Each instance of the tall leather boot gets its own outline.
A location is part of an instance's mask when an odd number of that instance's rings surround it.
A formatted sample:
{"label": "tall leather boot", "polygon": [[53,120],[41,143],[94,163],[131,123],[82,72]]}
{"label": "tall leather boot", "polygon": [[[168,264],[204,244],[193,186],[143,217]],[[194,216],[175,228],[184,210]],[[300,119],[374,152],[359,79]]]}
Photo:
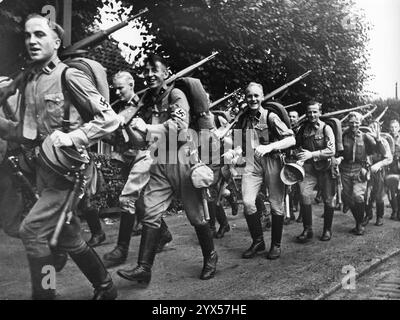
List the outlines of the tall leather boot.
{"label": "tall leather boot", "polygon": [[84,216],[91,232],[91,237],[87,243],[90,247],[95,247],[99,245],[106,240],[106,236],[105,233],[102,228],[99,216],[98,209],[89,208],[84,211]]}
{"label": "tall leather boot", "polygon": [[324,222],[323,231],[322,235],[320,239],[322,241],[329,241],[331,238],[332,233],[331,230],[333,219],[334,212],[334,208],[328,207],[330,206],[325,205],[324,208]]}
{"label": "tall leather boot", "polygon": [[377,216],[375,225],[378,226],[382,226],[383,224],[384,207],[384,203],[383,201],[381,202],[376,202],[376,214]]}
{"label": "tall leather boot", "polygon": [[356,203],[352,208],[351,206],[351,210],[356,221],[356,227],[351,231],[356,235],[364,235],[365,231],[365,229],[363,225],[362,224],[364,218],[365,210],[365,203],[363,202],[361,203]]}
{"label": "tall leather boot", "polygon": [[309,242],[313,237],[312,222],[312,209],[311,205],[300,204],[300,213],[302,214],[303,226],[304,230],[303,231],[297,238],[298,242],[303,243]]}
{"label": "tall leather boot", "polygon": [[53,255],[48,255],[50,256],[40,257],[39,258],[35,257],[27,256],[28,260],[31,277],[32,293],[32,300],[54,300],[56,296],[56,292],[55,289],[49,288],[44,288],[43,283],[42,284],[43,279],[46,275],[42,273],[44,266],[53,266]]}
{"label": "tall leather boot", "polygon": [[373,204],[371,199],[368,204],[365,207],[365,217],[363,219],[362,225],[365,227],[373,217]]}
{"label": "tall leather boot", "polygon": [[68,257],[67,253],[51,246],[49,247],[53,257],[53,261],[56,272],[60,272],[65,266],[67,262],[68,258]]}
{"label": "tall leather boot", "polygon": [[214,201],[208,201],[207,204],[208,204],[209,214],[210,218],[208,222],[211,230],[212,236],[214,239],[216,236],[216,232],[217,234],[216,227],[216,220],[217,212],[216,214],[217,209],[216,204]]}
{"label": "tall leather boot", "polygon": [[399,212],[398,200],[398,196],[393,196],[393,198],[390,202],[392,209],[392,213],[389,219],[396,220],[397,216]]}
{"label": "tall leather boot", "polygon": [[281,254],[281,244],[282,234],[283,230],[284,216],[278,215],[272,213],[272,220],[271,241],[271,246],[266,258],[270,260],[274,260],[279,258]]}
{"label": "tall leather boot", "polygon": [[400,221],[400,208],[399,210],[400,206],[400,195],[398,195],[397,198],[398,207],[396,219],[398,221]]}
{"label": "tall leather boot", "polygon": [[202,252],[203,256],[203,268],[199,279],[206,280],[213,278],[215,274],[218,257],[217,253],[214,248],[213,240],[209,224],[199,225],[194,227],[197,235]]}
{"label": "tall leather boot", "polygon": [[242,258],[247,259],[253,258],[254,257],[259,253],[265,251],[265,245],[260,218],[259,219],[259,214],[258,212],[251,215],[249,215],[245,214],[245,218],[253,241],[250,247],[242,254]]}
{"label": "tall leather boot", "polygon": [[161,225],[160,230],[161,228],[161,233],[159,243],[157,248],[156,253],[160,253],[168,243],[172,241],[172,235],[169,230],[168,227],[163,218],[161,218]]}
{"label": "tall leather boot", "polygon": [[115,300],[118,294],[117,289],[114,284],[109,273],[108,273],[101,260],[98,256],[94,249],[89,246],[87,246],[82,252],[78,253],[69,253],[71,258],[86,277],[90,281],[94,288],[94,295],[92,300]]}
{"label": "tall leather boot", "polygon": [[220,226],[218,232],[217,232],[215,237],[219,239],[224,237],[224,235],[225,233],[230,231],[230,226],[227,219],[223,206],[221,204],[216,207],[216,218]]}
{"label": "tall leather boot", "polygon": [[229,203],[231,207],[232,212],[231,210],[233,216],[236,216],[238,212],[238,206],[237,202],[235,198],[232,194],[232,191],[231,194],[226,198]]}
{"label": "tall leather boot", "polygon": [[135,215],[128,212],[123,212],[121,215],[119,229],[117,245],[113,250],[103,255],[103,261],[106,268],[114,267],[123,263],[126,261],[128,254],[129,246],[131,238],[131,235],[135,219]]}
{"label": "tall leather boot", "polygon": [[157,247],[159,243],[161,232],[160,228],[153,228],[143,225],[140,246],[139,248],[138,263],[136,267],[132,269],[128,270],[118,270],[117,273],[119,276],[130,281],[136,281],[139,283],[149,284],[151,280],[151,270],[155,258]]}

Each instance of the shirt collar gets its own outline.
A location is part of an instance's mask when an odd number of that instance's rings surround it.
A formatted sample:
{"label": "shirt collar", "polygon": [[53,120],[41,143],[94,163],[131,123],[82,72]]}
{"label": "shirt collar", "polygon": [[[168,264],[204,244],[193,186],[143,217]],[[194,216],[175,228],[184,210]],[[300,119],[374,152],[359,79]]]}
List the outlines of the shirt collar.
{"label": "shirt collar", "polygon": [[57,65],[60,63],[60,59],[56,56],[44,66],[41,70],[42,72],[46,74],[50,74],[55,70]]}

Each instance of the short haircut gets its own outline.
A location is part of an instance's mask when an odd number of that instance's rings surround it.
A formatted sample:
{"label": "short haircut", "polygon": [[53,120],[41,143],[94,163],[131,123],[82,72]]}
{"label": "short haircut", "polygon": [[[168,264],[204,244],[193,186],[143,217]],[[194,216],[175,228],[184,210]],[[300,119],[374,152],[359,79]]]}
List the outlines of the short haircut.
{"label": "short haircut", "polygon": [[398,120],[399,119],[392,119],[389,124],[390,125],[394,123],[400,124]]}
{"label": "short haircut", "polygon": [[306,109],[308,109],[308,107],[314,105],[318,105],[320,111],[322,111],[322,103],[319,102],[315,100],[312,100],[308,101]]}
{"label": "short haircut", "polygon": [[259,83],[255,82],[250,82],[246,88],[245,92],[246,91],[247,94],[247,90],[248,91],[250,87],[254,86],[255,87],[259,87],[257,88],[261,89],[262,93],[264,94],[263,90],[263,86]]}
{"label": "short haircut", "polygon": [[297,111],[293,110],[291,111],[289,111],[289,115],[292,113],[296,113],[296,116],[299,117],[299,113]]}
{"label": "short haircut", "polygon": [[168,68],[168,62],[162,57],[156,54],[151,53],[151,54],[147,55],[149,56],[145,59],[145,65],[148,64],[149,64],[153,67],[155,67],[157,62],[159,62],[167,68]]}
{"label": "short haircut", "polygon": [[119,71],[112,77],[113,81],[117,79],[122,78],[129,82],[132,82],[134,85],[134,79],[132,75],[127,71]]}
{"label": "short haircut", "polygon": [[25,23],[30,20],[36,18],[43,19],[47,21],[49,27],[57,34],[58,38],[62,41],[64,36],[64,30],[60,25],[53,21],[37,13],[31,13],[33,14],[29,14],[25,20]]}
{"label": "short haircut", "polygon": [[363,118],[362,114],[352,111],[354,112],[350,112],[349,115],[349,121],[352,118],[356,118],[357,121],[362,122]]}

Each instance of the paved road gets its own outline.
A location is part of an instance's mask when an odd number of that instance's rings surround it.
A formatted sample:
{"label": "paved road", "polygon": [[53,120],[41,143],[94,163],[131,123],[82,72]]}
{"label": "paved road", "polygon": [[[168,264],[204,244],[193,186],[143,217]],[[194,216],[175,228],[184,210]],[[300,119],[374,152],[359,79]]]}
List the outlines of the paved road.
{"label": "paved road", "polygon": [[[194,231],[183,214],[165,217],[174,237],[167,249],[156,257],[151,284],[146,289],[140,288],[125,280],[118,277],[114,268],[110,270],[113,278],[119,289],[119,299],[184,300],[188,299],[199,300],[205,299],[218,300],[231,299],[248,300],[287,299],[302,300],[315,298],[327,289],[341,282],[343,277],[342,268],[347,265],[355,266],[356,270],[369,264],[376,258],[382,257],[388,252],[393,251],[400,242],[400,223],[389,220],[390,211],[387,207],[383,227],[368,225],[366,236],[356,237],[348,232],[354,225],[352,215],[335,212],[332,241],[322,242],[316,238],[322,233],[322,204],[314,209],[314,229],[316,237],[312,242],[304,245],[296,243],[295,238],[302,230],[301,224],[296,223],[286,226],[284,230],[281,259],[270,261],[261,256],[250,260],[241,260],[241,254],[250,244],[250,239],[242,213],[234,217],[227,211],[232,229],[224,238],[215,240],[216,247],[219,255],[218,271],[214,279],[205,282],[198,278],[202,267],[202,257]],[[19,240],[9,238],[0,230],[0,299],[30,299],[30,285],[26,259],[22,244]],[[66,267],[57,277],[57,289],[61,299],[89,299],[93,293],[90,284],[70,260]],[[100,256],[112,249],[116,242],[118,223],[104,226],[108,237],[106,243],[96,249]],[[140,237],[133,237],[131,244],[129,257],[124,269],[136,265],[137,254]],[[268,247],[270,240],[270,231],[263,233]],[[356,299],[357,295],[344,295],[342,299]],[[89,237],[89,233],[84,233],[85,238]]]}

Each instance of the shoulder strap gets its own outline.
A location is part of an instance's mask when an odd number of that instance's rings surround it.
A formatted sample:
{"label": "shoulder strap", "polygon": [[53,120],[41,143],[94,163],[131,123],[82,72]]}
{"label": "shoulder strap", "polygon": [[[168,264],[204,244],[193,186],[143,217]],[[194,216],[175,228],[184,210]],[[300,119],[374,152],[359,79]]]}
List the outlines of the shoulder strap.
{"label": "shoulder strap", "polygon": [[[70,131],[70,104],[68,103],[66,104],[64,104],[64,110],[63,119],[62,123],[63,131],[67,133]],[[62,72],[61,78],[62,88],[64,89],[70,94],[71,98],[72,98],[66,78],[66,73],[69,68],[70,67],[66,67]]]}

